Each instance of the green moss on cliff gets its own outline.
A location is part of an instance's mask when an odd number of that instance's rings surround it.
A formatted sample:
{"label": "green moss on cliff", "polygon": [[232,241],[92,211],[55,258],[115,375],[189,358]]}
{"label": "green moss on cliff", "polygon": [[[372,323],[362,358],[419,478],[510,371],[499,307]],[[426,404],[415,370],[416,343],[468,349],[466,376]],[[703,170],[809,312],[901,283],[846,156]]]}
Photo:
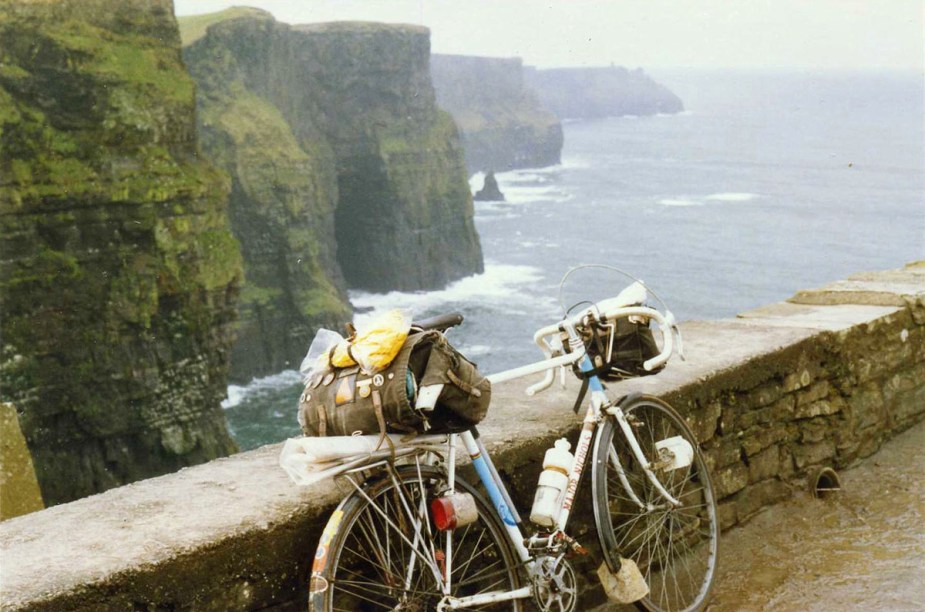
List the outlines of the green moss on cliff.
{"label": "green moss on cliff", "polygon": [[241,259],[226,216],[227,177],[199,157],[194,127],[193,83],[183,67],[171,3],[165,0],[132,0],[116,3],[93,0],[0,4],[0,214],[0,289],[4,346],[0,374],[0,393],[23,409],[23,426],[47,500],[55,503],[222,455],[233,449],[219,405],[225,390],[233,304],[241,274]]}
{"label": "green moss on cliff", "polygon": [[271,14],[258,8],[246,7],[232,7],[221,11],[212,13],[179,17],[178,23],[183,46],[191,45],[206,35],[207,29],[212,25],[240,17],[265,18],[272,19]]}
{"label": "green moss on cliff", "polygon": [[[243,11],[225,11],[183,24],[184,29],[195,26],[199,33],[185,52],[186,61],[199,84],[200,121],[205,151],[232,176],[231,211],[232,227],[241,244],[245,260],[245,288],[241,296],[237,328],[239,339],[232,356],[232,374],[238,381],[290,367],[301,358],[318,326],[336,326],[351,316],[344,286],[335,261],[333,233],[333,209],[337,193],[333,155],[326,143],[304,139],[300,143],[280,110],[258,91],[254,81],[264,75],[250,71],[270,71],[270,57],[262,54],[269,48],[268,14]],[[242,45],[240,41],[257,39],[251,45]]]}

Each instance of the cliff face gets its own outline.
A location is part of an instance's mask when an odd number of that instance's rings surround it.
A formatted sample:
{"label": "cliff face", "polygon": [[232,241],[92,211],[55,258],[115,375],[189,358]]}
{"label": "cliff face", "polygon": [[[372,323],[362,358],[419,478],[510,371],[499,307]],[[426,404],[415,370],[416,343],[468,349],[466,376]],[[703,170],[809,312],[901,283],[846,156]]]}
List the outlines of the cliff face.
{"label": "cliff face", "polygon": [[3,400],[15,403],[47,504],[57,503],[224,455],[234,450],[219,404],[224,395],[235,298],[240,277],[239,247],[226,226],[227,179],[197,156],[193,83],[183,68],[173,7],[169,0],[75,1],[0,4],[0,295],[2,299],[2,355],[0,382]]}
{"label": "cliff face", "polygon": [[[336,23],[294,28],[287,38],[297,62],[299,90],[290,92],[321,111],[311,119],[332,147],[336,159],[339,196],[335,218],[338,260],[349,285],[377,291],[439,288],[453,280],[482,271],[481,249],[472,219],[473,211],[462,149],[452,117],[437,108],[429,72],[430,44],[429,31],[420,27],[354,23]],[[300,110],[288,104],[284,112],[294,116]]]}
{"label": "cliff face", "polygon": [[528,69],[526,73],[527,82],[535,89],[542,103],[562,119],[573,118],[595,118],[626,115],[651,115],[659,113],[676,113],[684,110],[682,101],[666,88],[653,80],[640,69],[630,71],[623,67],[611,66],[595,68],[584,68]]}
{"label": "cliff face", "polygon": [[240,298],[236,341],[232,354],[231,378],[237,381],[296,367],[318,327],[337,328],[351,316],[344,281],[336,260],[334,213],[337,196],[337,180],[333,153],[323,138],[307,137],[298,142],[289,123],[266,96],[262,73],[274,70],[274,45],[276,25],[268,14],[252,9],[232,9],[212,16],[213,27],[189,34],[200,17],[181,20],[184,36],[197,37],[184,51],[184,58],[197,85],[198,123],[204,152],[227,171],[232,178],[229,211],[233,231],[240,242],[245,265],[245,284]]}
{"label": "cliff face", "polygon": [[[190,37],[184,56],[200,88],[201,123],[206,151],[232,174],[232,224],[244,250],[247,280],[243,294],[242,341],[253,340],[242,352],[278,350],[288,361],[302,357],[314,327],[346,318],[345,285],[377,291],[435,288],[482,269],[481,251],[472,219],[473,213],[461,149],[453,120],[436,107],[428,70],[429,32],[422,28],[360,23],[341,23],[294,27],[274,21],[268,13],[234,10],[193,21],[180,20]],[[244,369],[279,370],[279,360],[255,361]]]}
{"label": "cliff face", "polygon": [[559,163],[563,140],[561,124],[555,115],[541,103],[531,88],[525,84],[523,62],[518,58],[491,58],[436,54],[431,57],[431,69],[439,105],[450,112],[459,126],[469,172],[548,166]]}

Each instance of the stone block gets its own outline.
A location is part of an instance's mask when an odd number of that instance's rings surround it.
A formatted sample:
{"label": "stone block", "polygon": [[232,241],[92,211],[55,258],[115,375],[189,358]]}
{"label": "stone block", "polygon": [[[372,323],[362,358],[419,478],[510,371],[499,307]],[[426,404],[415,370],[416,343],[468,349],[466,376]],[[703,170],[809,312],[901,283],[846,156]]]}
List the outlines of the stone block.
{"label": "stone block", "polygon": [[874,424],[883,422],[885,414],[883,394],[880,385],[869,383],[859,388],[855,392],[847,401],[851,409],[851,413],[856,427],[862,429]]}
{"label": "stone block", "polygon": [[786,394],[806,387],[812,382],[813,377],[808,369],[805,368],[798,372],[793,372],[786,375],[782,384],[782,389]]}
{"label": "stone block", "polygon": [[750,458],[748,463],[749,483],[755,483],[761,481],[781,473],[781,457],[780,448],[777,444],[767,448]]}
{"label": "stone block", "polygon": [[815,443],[793,446],[793,454],[796,466],[801,469],[811,465],[816,465],[821,463],[834,457],[836,453],[836,448],[834,440],[825,440]]}
{"label": "stone block", "polygon": [[909,423],[920,420],[925,410],[925,383],[912,391],[905,393],[892,404],[891,418],[897,426],[903,426]]}
{"label": "stone block", "polygon": [[742,404],[751,408],[758,408],[770,405],[778,400],[785,393],[785,389],[779,380],[772,380],[756,387],[748,392]]}
{"label": "stone block", "polygon": [[772,423],[785,422],[791,419],[794,412],[795,400],[794,395],[787,395],[770,405],[754,410],[749,411],[739,414],[736,423],[737,428],[741,430],[747,430],[752,427],[760,425],[765,426]]}
{"label": "stone block", "polygon": [[757,427],[745,432],[740,442],[744,450],[748,456],[754,455],[771,445],[777,442],[787,439],[788,435],[787,427],[782,423],[776,423],[768,427]]}
{"label": "stone block", "polygon": [[717,447],[711,450],[710,454],[715,462],[714,469],[720,469],[736,463],[740,463],[742,456],[742,451],[740,443],[737,439],[722,439]]}
{"label": "stone block", "polygon": [[729,501],[719,503],[718,511],[721,530],[725,530],[733,526],[738,523],[737,506],[735,500],[727,500]]}
{"label": "stone block", "polygon": [[714,474],[714,481],[718,499],[722,499],[744,488],[748,483],[749,476],[748,469],[745,465],[738,463],[722,469]]}
{"label": "stone block", "polygon": [[796,399],[796,404],[798,408],[801,406],[815,402],[824,398],[829,394],[830,388],[829,382],[827,380],[823,380],[813,384],[813,385],[797,394]]}
{"label": "stone block", "polygon": [[859,432],[859,439],[860,443],[857,450],[857,456],[860,458],[868,457],[877,451],[882,444],[885,436],[882,430],[877,427],[871,427],[866,430]]}
{"label": "stone block", "polygon": [[702,408],[698,410],[693,410],[689,412],[687,421],[698,441],[703,443],[711,439],[715,435],[717,428],[717,424],[722,412],[722,404],[717,400],[708,403]]}
{"label": "stone block", "polygon": [[820,416],[815,418],[803,420],[799,424],[799,441],[802,443],[815,443],[827,438],[833,439],[837,443],[840,438],[840,432],[837,423],[836,418]]}
{"label": "stone block", "polygon": [[841,412],[845,401],[838,397],[828,399],[823,399],[807,404],[797,405],[793,415],[794,419],[804,419],[827,415],[831,415]]}

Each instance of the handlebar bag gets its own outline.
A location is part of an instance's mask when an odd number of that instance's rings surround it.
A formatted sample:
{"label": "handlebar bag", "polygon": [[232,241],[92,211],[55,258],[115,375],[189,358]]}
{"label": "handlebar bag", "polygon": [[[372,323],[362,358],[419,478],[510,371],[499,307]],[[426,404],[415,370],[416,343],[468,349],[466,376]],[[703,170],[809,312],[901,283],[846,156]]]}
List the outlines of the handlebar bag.
{"label": "handlebar bag", "polygon": [[[591,375],[596,375],[606,380],[617,380],[654,374],[661,371],[662,367],[650,371],[643,369],[644,362],[658,355],[660,351],[648,322],[639,323],[624,317],[617,319],[610,359],[607,362],[607,355],[610,344],[611,328],[598,324],[582,329],[582,336],[594,369],[590,372],[581,372],[577,363],[573,367],[576,373],[581,379]],[[568,352],[567,339],[562,342]]]}
{"label": "handlebar bag", "polygon": [[[486,414],[490,402],[491,390],[489,381],[477,371],[476,366],[452,347],[442,333],[433,330],[409,335],[394,360],[384,370],[369,376],[356,367],[332,370],[309,381],[300,397],[298,417],[304,434],[310,436],[339,436],[359,434],[410,433],[416,432],[441,433],[464,431],[481,421]],[[418,387],[444,384],[433,410],[418,410],[415,406]]]}

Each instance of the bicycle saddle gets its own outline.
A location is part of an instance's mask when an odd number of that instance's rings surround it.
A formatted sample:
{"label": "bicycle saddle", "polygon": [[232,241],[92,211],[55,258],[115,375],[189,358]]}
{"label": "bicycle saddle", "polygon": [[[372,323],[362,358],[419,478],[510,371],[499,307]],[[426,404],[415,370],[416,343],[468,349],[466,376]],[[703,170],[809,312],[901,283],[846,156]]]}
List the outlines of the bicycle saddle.
{"label": "bicycle saddle", "polygon": [[411,327],[419,329],[423,331],[436,330],[443,332],[462,323],[464,319],[463,315],[459,313],[451,313],[413,321]]}

